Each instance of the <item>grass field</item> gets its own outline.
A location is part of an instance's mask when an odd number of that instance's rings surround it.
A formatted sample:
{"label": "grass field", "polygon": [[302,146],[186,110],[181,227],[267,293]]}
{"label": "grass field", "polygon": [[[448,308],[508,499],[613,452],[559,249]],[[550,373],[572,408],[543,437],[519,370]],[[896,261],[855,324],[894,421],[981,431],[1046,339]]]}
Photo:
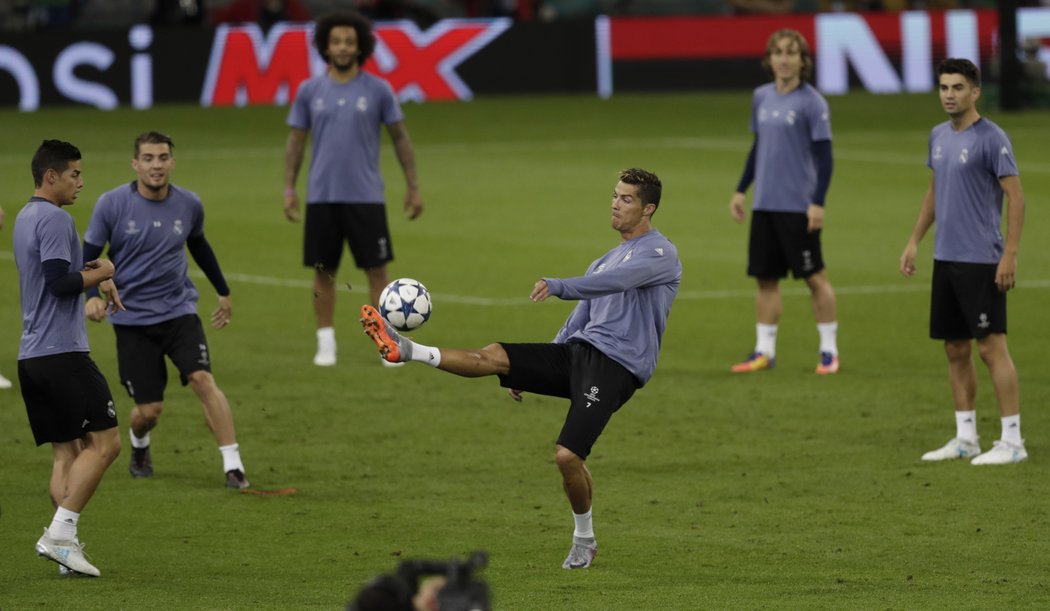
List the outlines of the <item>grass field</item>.
{"label": "grass field", "polygon": [[[1050,122],[1046,114],[987,114],[1012,136],[1028,201],[1018,289],[1010,295],[1011,349],[1021,377],[1023,427],[1031,460],[1006,468],[921,463],[917,458],[955,434],[943,350],[926,336],[932,235],[923,244],[918,278],[902,279],[896,266],[930,177],[924,165],[928,130],[944,118],[934,96],[832,97],[836,167],[827,207],[825,252],[838,297],[843,372],[828,379],[816,377],[817,335],[802,284],[787,283],[776,370],[745,378],[730,376],[728,366],[753,348],[753,283],[744,276],[747,227],[732,223],[726,207],[747,153],[749,94],[512,98],[406,107],[427,210],[413,223],[396,214],[404,185],[389,145],[383,155],[396,258],[390,274],[421,279],[435,296],[436,313],[415,339],[435,346],[478,347],[494,341],[548,341],[573,305],[526,299],[536,277],[577,275],[618,240],[609,226],[608,197],[619,169],[637,165],[658,172],[666,186],[655,224],[678,245],[685,272],[655,377],[612,421],[588,462],[595,479],[595,526],[602,553],[589,571],[562,571],[573,524],[551,451],[566,408],[563,400],[530,396],[520,405],[509,400],[493,380],[461,380],[420,365],[385,370],[356,323],[356,310],[366,298],[364,276],[346,266],[337,314],[339,364],[316,369],[309,272],[300,266],[301,228],[284,221],[281,209],[285,109],[158,108],[147,112],[67,110],[0,114],[0,182],[8,223],[0,234],[0,280],[11,288],[0,296],[0,372],[14,378],[20,322],[10,225],[32,188],[28,160],[42,137],[66,138],[81,146],[86,187],[72,211],[82,232],[98,195],[133,176],[129,166],[133,136],[149,128],[170,132],[177,145],[176,182],[199,193],[207,205],[207,233],[233,289],[235,319],[228,329],[209,332],[217,380],[232,402],[249,477],[257,489],[295,487],[298,494],[278,497],[242,495],[222,488],[221,460],[190,390],[170,386],[164,415],[153,435],[154,479],[131,480],[122,454],[85,512],[79,529],[102,579],[63,579],[31,550],[52,512],[47,494],[51,450],[34,446],[17,388],[0,394],[0,608],[167,609],[339,609],[366,580],[408,558],[448,558],[487,549],[491,562],[483,573],[498,609],[844,609],[1045,608],[1050,605],[1050,513],[1045,490],[1050,474],[1050,379],[1045,375],[1046,307],[1050,300],[1050,216],[1044,203],[1050,190]],[[118,384],[113,335],[106,325],[89,326],[93,356],[109,380],[125,429],[131,402]],[[986,447],[999,435],[998,415],[986,370],[979,364],[979,429]],[[215,308],[214,293],[198,274],[203,315]]]}

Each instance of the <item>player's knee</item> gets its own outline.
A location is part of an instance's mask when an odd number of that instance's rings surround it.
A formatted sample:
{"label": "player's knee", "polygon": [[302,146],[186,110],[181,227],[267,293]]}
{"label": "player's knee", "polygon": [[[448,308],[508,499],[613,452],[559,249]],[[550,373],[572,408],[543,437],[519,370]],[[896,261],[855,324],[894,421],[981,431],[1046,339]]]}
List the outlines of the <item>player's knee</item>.
{"label": "player's knee", "polygon": [[574,452],[562,446],[557,446],[555,456],[555,462],[561,471],[572,470],[578,469],[582,464],[582,459]]}
{"label": "player's knee", "polygon": [[135,407],[141,420],[151,429],[156,425],[163,410],[163,402],[155,402],[136,405]]}
{"label": "player's knee", "polygon": [[485,364],[505,374],[509,368],[509,359],[502,345],[498,343],[493,343],[481,349],[477,353]]}
{"label": "player's knee", "polygon": [[111,463],[117,458],[120,453],[121,447],[121,441],[119,432],[117,426],[112,428],[94,433],[91,442],[95,447],[100,457],[105,461],[107,465]]}
{"label": "player's knee", "polygon": [[971,358],[971,345],[969,341],[946,341],[944,345],[946,354],[950,362],[964,361]]}
{"label": "player's knee", "polygon": [[978,352],[983,362],[990,366],[998,362],[1006,353],[1005,340],[991,334],[990,336],[978,341]]}
{"label": "player's knee", "polygon": [[198,395],[204,392],[211,391],[215,386],[214,376],[209,371],[199,370],[188,374],[187,379],[191,387]]}

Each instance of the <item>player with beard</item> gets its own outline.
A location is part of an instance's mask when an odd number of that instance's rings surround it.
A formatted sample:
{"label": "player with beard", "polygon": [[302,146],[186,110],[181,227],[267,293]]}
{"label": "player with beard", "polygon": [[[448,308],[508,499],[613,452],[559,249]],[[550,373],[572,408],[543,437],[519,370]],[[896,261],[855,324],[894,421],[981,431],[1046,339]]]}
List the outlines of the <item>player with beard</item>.
{"label": "player with beard", "polygon": [[358,267],[364,270],[368,280],[371,303],[376,304],[383,288],[388,284],[387,265],[394,257],[388,228],[383,182],[379,168],[380,126],[385,124],[407,183],[403,209],[410,220],[419,217],[423,208],[415,166],[414,152],[401,109],[390,86],[383,80],[362,70],[375,47],[371,23],[355,11],[336,11],[320,19],[315,26],[314,46],[329,65],[327,74],[306,80],[300,87],[286,119],[291,129],[286,145],[284,212],[289,221],[299,221],[299,202],[295,187],[303,159],[307,135],[312,139],[312,156],[308,175],[303,264],[315,270],[313,287],[318,347],[313,364],[328,367],[336,364],[334,314],[336,297],[335,280],[346,241]]}
{"label": "player with beard", "polygon": [[[248,488],[228,400],[211,374],[210,354],[197,309],[199,293],[187,275],[187,248],[218,294],[218,307],[211,316],[211,326],[221,329],[230,324],[232,307],[230,292],[213,251],[204,234],[204,209],[198,195],[170,183],[170,175],[175,167],[172,138],[157,132],[147,132],[135,139],[132,166],[139,178],[101,195],[95,207],[84,240],[84,256],[97,257],[109,242],[109,255],[118,268],[116,281],[127,287],[123,294],[126,311],[110,316],[116,335],[120,379],[136,404],[131,413],[130,437],[132,452],[129,470],[133,477],[151,477],[153,473],[149,433],[157,424],[163,408],[163,396],[167,381],[166,355],[179,371],[182,384],[190,386],[201,401],[205,419],[218,444],[228,488]],[[88,318],[97,322],[107,317],[103,301],[93,296],[84,305]]]}

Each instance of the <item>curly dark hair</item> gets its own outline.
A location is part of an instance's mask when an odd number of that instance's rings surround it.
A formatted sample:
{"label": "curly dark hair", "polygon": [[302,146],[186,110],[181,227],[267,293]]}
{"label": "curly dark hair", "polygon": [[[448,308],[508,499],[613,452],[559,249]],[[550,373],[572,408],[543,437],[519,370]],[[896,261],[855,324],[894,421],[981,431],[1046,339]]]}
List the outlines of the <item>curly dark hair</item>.
{"label": "curly dark hair", "polygon": [[786,28],[775,31],[768,39],[766,52],[761,63],[762,67],[772,75],[772,67],[770,63],[770,58],[778,43],[781,39],[786,38],[790,39],[798,46],[802,62],[800,77],[801,82],[807,82],[812,75],[814,62],[807,42],[804,36],[799,32],[795,30]]}
{"label": "curly dark hair", "polygon": [[327,51],[331,31],[334,27],[343,26],[353,27],[357,35],[358,54],[358,65],[362,67],[374,51],[375,45],[372,24],[366,17],[354,10],[344,9],[331,12],[320,18],[315,24],[314,43],[318,52],[326,62],[330,61]]}
{"label": "curly dark hair", "polygon": [[635,168],[622,170],[619,174],[619,180],[623,183],[637,187],[638,195],[643,205],[648,204],[653,204],[658,208],[660,202],[662,191],[662,184],[659,178],[654,174],[646,170]]}
{"label": "curly dark hair", "polygon": [[981,87],[981,80],[979,68],[971,61],[967,59],[955,58],[947,58],[938,64],[936,71],[939,82],[939,77],[944,74],[960,74],[974,87]]}

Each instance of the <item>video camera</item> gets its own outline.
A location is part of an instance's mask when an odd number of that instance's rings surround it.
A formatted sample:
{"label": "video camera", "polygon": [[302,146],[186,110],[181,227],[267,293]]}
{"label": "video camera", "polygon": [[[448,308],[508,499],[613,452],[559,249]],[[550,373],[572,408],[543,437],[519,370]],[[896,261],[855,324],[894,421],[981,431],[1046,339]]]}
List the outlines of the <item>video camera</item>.
{"label": "video camera", "polygon": [[413,599],[418,592],[421,578],[428,576],[443,576],[447,581],[437,594],[438,610],[443,611],[492,611],[487,584],[474,578],[474,572],[487,565],[488,557],[484,551],[474,551],[467,560],[454,559],[447,561],[413,560],[401,561],[395,574],[379,576],[366,586],[348,607],[349,611],[414,611]]}

